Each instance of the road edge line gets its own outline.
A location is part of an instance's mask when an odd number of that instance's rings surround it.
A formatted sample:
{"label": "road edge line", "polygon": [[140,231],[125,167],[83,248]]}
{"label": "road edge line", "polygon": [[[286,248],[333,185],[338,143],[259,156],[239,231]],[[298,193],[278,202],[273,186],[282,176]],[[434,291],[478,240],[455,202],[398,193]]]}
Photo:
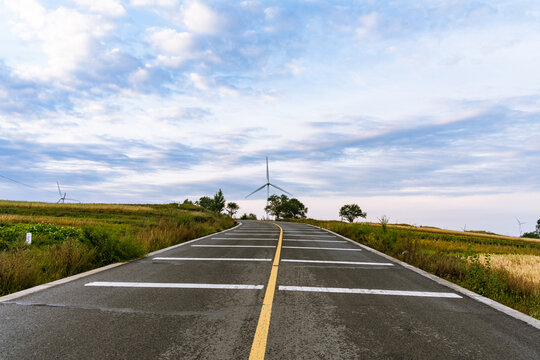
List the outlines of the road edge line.
{"label": "road edge line", "polygon": [[64,278],[60,279],[47,283],[39,285],[33,287],[0,297],[0,303],[8,301],[40,291],[59,285],[79,279],[103,271],[125,264],[125,261],[120,263],[115,263],[81,273]]}
{"label": "road edge line", "polygon": [[323,230],[329,232],[373,253],[383,257],[438,283],[444,286],[448,287],[490,307],[509,316],[522,321],[535,328],[540,330],[540,321],[532,317],[493,300],[473,292],[447,280],[441,278],[428,272],[385,254],[379,251],[357,242],[342,235],[315,225],[310,224],[306,224]]}
{"label": "road edge line", "polygon": [[0,297],[0,303],[12,300],[44,290],[48,289],[55,286],[63,284],[110,269],[122,265],[161,253],[192,242],[201,240],[213,235],[223,233],[237,228],[242,225],[242,222],[238,222],[236,226],[217,233],[210,234],[205,236],[182,243],[171,246],[167,248],[161,249],[148,254],[141,258],[125,262],[114,263],[71,276],[35,286],[30,288],[26,289]]}

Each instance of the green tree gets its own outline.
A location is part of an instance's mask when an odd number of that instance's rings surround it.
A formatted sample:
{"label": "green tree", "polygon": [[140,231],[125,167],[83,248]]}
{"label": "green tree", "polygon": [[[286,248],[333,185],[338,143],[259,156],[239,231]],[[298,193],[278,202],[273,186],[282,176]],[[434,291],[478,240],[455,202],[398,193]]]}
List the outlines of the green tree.
{"label": "green tree", "polygon": [[270,204],[264,209],[277,218],[285,219],[288,218],[305,218],[308,208],[302,203],[298,199],[294,198],[289,199],[286,195],[276,196],[278,195],[271,195],[268,199]]}
{"label": "green tree", "polygon": [[363,213],[360,207],[356,204],[348,204],[342,206],[339,212],[339,216],[343,219],[343,218],[347,220],[352,223],[356,218],[360,217],[364,218],[368,215],[364,211]]}
{"label": "green tree", "polygon": [[226,210],[231,217],[233,217],[239,209],[240,208],[238,204],[234,202],[229,202],[228,204],[227,202]]}
{"label": "green tree", "polygon": [[213,199],[207,196],[202,196],[197,202],[196,200],[196,204],[206,209],[211,210],[212,210],[213,206]]}
{"label": "green tree", "polygon": [[540,238],[540,219],[538,219],[535,231],[529,232],[523,234],[522,237],[531,238]]}
{"label": "green tree", "polygon": [[257,220],[257,216],[256,215],[252,213],[248,214],[244,213],[240,218],[242,220]]}
{"label": "green tree", "polygon": [[219,189],[219,190],[214,196],[212,205],[210,209],[215,212],[217,213],[221,213],[225,207],[226,200],[225,199],[223,193],[221,189]]}

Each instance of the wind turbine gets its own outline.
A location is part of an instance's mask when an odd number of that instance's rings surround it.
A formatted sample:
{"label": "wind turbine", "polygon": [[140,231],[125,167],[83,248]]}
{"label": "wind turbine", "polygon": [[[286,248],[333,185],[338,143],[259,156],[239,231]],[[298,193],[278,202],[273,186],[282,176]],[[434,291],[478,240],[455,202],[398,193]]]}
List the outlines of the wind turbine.
{"label": "wind turbine", "polygon": [[519,234],[520,238],[522,234],[522,230],[521,226],[527,223],[525,222],[521,222],[516,216],[517,223],[518,222],[519,230]]}
{"label": "wind turbine", "polygon": [[[258,188],[246,196],[245,198],[247,198],[257,192],[261,190],[265,187],[267,188],[267,208],[269,204],[269,194],[270,186],[271,186],[279,190],[292,196],[292,194],[281,188],[271,183],[270,182],[269,178],[268,157],[266,157],[266,173],[267,183]],[[266,217],[267,221],[269,219],[268,210],[265,209],[266,213]]]}
{"label": "wind turbine", "polygon": [[65,200],[75,201],[79,202],[79,200],[68,198],[66,198],[67,193],[65,191],[62,195],[62,192],[59,185],[58,181],[57,180],[58,193],[59,191],[60,199],[56,202],[59,203],[65,203]]}

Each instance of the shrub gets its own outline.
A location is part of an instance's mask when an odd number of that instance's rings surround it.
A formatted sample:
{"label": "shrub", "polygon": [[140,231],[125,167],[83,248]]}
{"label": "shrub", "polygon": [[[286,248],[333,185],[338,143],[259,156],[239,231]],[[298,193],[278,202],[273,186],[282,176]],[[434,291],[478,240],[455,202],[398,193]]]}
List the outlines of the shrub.
{"label": "shrub", "polygon": [[35,286],[40,283],[41,277],[41,271],[37,263],[32,260],[34,260],[32,255],[28,250],[22,249],[16,249],[10,252],[0,252],[0,294],[6,294]]}
{"label": "shrub", "polygon": [[128,239],[121,241],[113,236],[105,227],[87,227],[83,227],[83,242],[88,246],[94,250],[95,263],[99,265],[105,265],[110,263],[132,259],[142,255],[144,252],[143,246],[139,243],[137,243],[132,240]]}
{"label": "shrub", "polygon": [[256,215],[252,213],[248,214],[244,213],[240,218],[240,220],[257,220],[257,216]]}
{"label": "shrub", "polygon": [[78,241],[72,240],[71,239],[61,244],[56,244],[51,247],[47,253],[43,262],[43,267],[51,279],[66,277],[90,269],[92,266],[92,260],[96,249],[90,249]]}

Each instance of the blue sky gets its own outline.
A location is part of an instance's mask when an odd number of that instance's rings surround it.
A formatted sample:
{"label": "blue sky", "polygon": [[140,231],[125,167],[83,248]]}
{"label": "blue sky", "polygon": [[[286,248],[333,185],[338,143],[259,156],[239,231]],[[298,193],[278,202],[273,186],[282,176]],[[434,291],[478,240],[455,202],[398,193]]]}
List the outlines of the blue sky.
{"label": "blue sky", "polygon": [[265,182],[264,157],[270,156],[271,179],[307,204],[310,217],[336,218],[340,206],[354,201],[362,206],[371,222],[385,214],[391,221],[451,228],[483,229],[516,236],[518,229],[515,216],[528,223],[523,230],[530,230],[540,215],[540,70],[540,4],[536,1],[265,1],[85,0],[64,1],[2,0],[0,4],[0,175],[32,186],[28,187],[0,177],[0,199],[56,201],[56,180],[72,197],[87,202],[166,202],[209,195],[222,188],[228,200],[239,202],[242,211],[263,214],[264,194],[245,201],[244,196]]}

